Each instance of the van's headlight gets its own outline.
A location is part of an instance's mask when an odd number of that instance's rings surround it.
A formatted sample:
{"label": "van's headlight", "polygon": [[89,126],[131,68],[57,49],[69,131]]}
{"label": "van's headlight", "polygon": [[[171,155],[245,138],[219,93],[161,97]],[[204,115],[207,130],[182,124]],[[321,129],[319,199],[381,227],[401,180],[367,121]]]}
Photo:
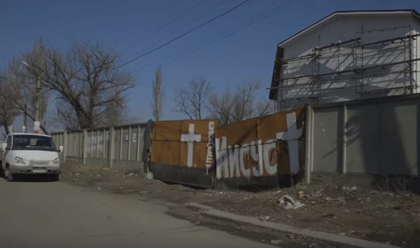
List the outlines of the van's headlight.
{"label": "van's headlight", "polygon": [[24,158],[20,157],[16,156],[18,157],[15,157],[15,163],[18,164],[24,164],[22,165],[26,164],[26,160]]}
{"label": "van's headlight", "polygon": [[60,162],[59,158],[57,158],[53,160],[53,164],[56,165],[58,165]]}

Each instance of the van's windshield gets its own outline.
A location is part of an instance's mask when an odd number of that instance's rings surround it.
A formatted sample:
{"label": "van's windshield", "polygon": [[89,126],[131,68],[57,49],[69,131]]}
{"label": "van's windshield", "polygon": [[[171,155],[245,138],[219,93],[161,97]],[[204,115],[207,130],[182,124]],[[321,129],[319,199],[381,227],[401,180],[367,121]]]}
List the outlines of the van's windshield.
{"label": "van's windshield", "polygon": [[13,141],[12,150],[35,150],[52,151],[56,151],[56,149],[53,141],[50,137],[33,135],[13,135]]}

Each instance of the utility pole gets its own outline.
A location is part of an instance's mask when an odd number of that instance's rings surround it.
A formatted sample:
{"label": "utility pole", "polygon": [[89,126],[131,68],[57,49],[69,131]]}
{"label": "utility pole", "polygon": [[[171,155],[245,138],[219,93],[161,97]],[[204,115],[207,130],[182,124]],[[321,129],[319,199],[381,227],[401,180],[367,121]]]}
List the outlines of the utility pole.
{"label": "utility pole", "polygon": [[36,133],[40,133],[40,105],[41,95],[40,97],[41,89],[41,79],[39,75],[37,77],[36,94],[36,112],[34,124],[34,132]]}
{"label": "utility pole", "polygon": [[[41,92],[41,78],[39,73],[35,73],[39,75],[37,77],[36,92],[36,111],[34,125],[34,133],[40,133],[41,131],[40,118]],[[27,68],[33,72],[37,72],[33,70],[29,64],[24,61],[21,62],[27,67]]]}
{"label": "utility pole", "polygon": [[22,130],[25,134],[27,131],[27,105],[25,102],[24,109],[24,121],[23,130]]}
{"label": "utility pole", "polygon": [[40,121],[40,97],[41,83],[40,76],[37,77],[36,95],[36,101],[37,99],[36,106],[36,114],[35,121]]}

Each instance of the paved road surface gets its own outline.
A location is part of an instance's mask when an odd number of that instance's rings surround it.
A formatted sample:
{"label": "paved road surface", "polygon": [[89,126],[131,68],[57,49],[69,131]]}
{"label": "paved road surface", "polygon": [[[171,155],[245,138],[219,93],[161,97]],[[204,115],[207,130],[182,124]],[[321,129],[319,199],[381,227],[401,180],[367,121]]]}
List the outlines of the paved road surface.
{"label": "paved road surface", "polygon": [[268,246],[204,227],[193,225],[192,223],[174,218],[165,214],[165,207],[118,195],[105,194],[100,192],[95,192],[58,182],[16,182],[8,183],[0,178],[0,247],[5,248],[37,247],[72,248],[90,247],[113,248],[138,247],[219,247],[236,247],[245,248],[266,247]]}

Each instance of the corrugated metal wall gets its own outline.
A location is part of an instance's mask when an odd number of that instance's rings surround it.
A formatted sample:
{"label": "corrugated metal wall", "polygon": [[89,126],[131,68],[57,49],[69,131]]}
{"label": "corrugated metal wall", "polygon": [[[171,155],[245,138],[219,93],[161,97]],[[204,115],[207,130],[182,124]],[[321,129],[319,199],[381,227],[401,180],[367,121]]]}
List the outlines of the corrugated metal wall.
{"label": "corrugated metal wall", "polygon": [[244,182],[251,179],[260,178],[259,183],[264,184],[264,177],[291,176],[301,172],[304,166],[304,150],[303,125],[304,109],[298,109],[296,110],[250,119],[216,128],[216,146],[217,178],[227,180],[246,179]]}
{"label": "corrugated metal wall", "polygon": [[212,148],[214,131],[218,124],[218,120],[186,120],[184,121],[159,121],[153,123],[152,134],[151,161],[151,169],[155,178],[165,181],[204,187],[211,187],[213,183],[214,173],[214,152]]}

